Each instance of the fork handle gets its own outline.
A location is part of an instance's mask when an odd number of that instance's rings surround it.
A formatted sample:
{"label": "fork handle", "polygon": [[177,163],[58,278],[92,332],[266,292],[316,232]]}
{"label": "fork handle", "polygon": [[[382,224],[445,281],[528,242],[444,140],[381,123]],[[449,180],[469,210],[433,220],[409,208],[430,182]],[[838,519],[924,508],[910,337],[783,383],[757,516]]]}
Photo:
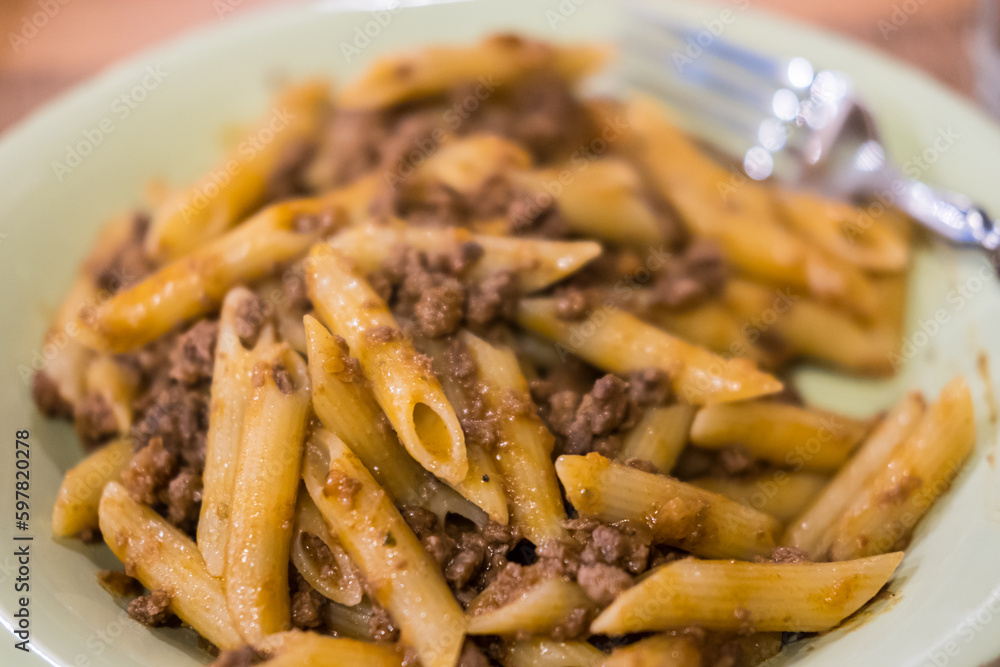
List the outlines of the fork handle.
{"label": "fork handle", "polygon": [[976,205],[967,197],[956,192],[935,188],[917,180],[901,179],[893,189],[899,194],[896,205],[916,220],[932,230],[958,244],[978,246],[994,252],[1000,246],[1000,230],[995,225],[995,221],[980,207]]}

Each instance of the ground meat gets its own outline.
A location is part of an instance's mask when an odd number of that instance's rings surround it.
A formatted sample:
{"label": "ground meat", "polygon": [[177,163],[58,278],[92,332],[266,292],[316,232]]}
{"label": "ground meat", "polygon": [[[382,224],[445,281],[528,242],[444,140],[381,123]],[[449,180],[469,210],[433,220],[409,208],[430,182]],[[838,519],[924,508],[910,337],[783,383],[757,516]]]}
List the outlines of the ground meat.
{"label": "ground meat", "polygon": [[112,595],[117,598],[135,597],[141,593],[142,588],[138,581],[123,572],[110,570],[100,570],[97,575],[98,581],[101,587]]}
{"label": "ground meat", "polygon": [[248,645],[238,649],[222,652],[216,660],[211,665],[211,667],[253,667],[265,661],[266,657],[251,646]]}
{"label": "ground meat", "polygon": [[329,497],[336,498],[342,503],[348,506],[353,505],[355,497],[362,487],[362,483],[359,480],[338,471],[332,471],[325,481],[324,490],[324,494]]}
{"label": "ground meat", "polygon": [[[540,71],[514,83],[506,94],[484,104],[459,127],[459,133],[487,132],[499,134],[524,145],[538,161],[543,163],[586,146],[594,135],[594,129],[582,104],[575,98],[566,81],[551,71]],[[469,93],[457,90],[458,99],[452,101],[460,103]]]}
{"label": "ground meat", "polygon": [[146,595],[135,598],[129,603],[127,611],[131,618],[145,625],[152,627],[162,626],[171,615],[169,611],[170,597],[164,590],[153,590],[150,595]]}
{"label": "ground meat", "polygon": [[449,279],[441,285],[424,291],[416,305],[414,312],[417,325],[422,334],[431,338],[437,338],[454,333],[462,321],[464,314],[465,291],[459,281],[455,279]]}
{"label": "ground meat", "polygon": [[50,418],[73,418],[73,406],[63,398],[54,380],[44,371],[37,371],[34,376],[32,386],[32,397],[42,414]]}
{"label": "ground meat", "polygon": [[624,421],[628,407],[628,383],[613,375],[606,375],[595,383],[593,390],[583,401],[579,411],[587,417],[594,435],[603,435],[609,433],[618,427]]}
{"label": "ground meat", "polygon": [[183,464],[199,473],[204,469],[205,441],[208,425],[209,399],[209,382],[204,382],[189,387],[160,376],[146,394],[133,403],[134,410],[139,417],[131,432],[137,448],[141,448],[154,437],[161,438],[164,448],[175,455]]}
{"label": "ground meat", "polygon": [[80,401],[74,413],[74,426],[77,434],[86,450],[90,451],[119,432],[118,423],[111,406],[102,394],[89,394]]}
{"label": "ground meat", "polygon": [[609,605],[617,595],[632,585],[632,578],[624,569],[601,563],[580,566],[577,575],[577,581],[591,599],[601,606]]}
{"label": "ground meat", "polygon": [[295,386],[293,381],[285,366],[279,363],[272,366],[272,376],[278,389],[284,394],[290,394],[294,392]]}
{"label": "ground meat", "polygon": [[439,182],[433,182],[420,190],[420,196],[410,200],[405,199],[399,206],[399,213],[410,224],[418,226],[449,227],[466,226],[470,219],[470,210],[468,201],[460,192],[449,186]]}
{"label": "ground meat", "polygon": [[167,487],[167,519],[172,523],[179,526],[188,526],[193,528],[198,519],[202,497],[202,480],[201,475],[189,469],[182,469],[179,474],[170,481]]}
{"label": "ground meat", "polygon": [[774,563],[783,564],[805,563],[812,562],[807,552],[796,547],[791,547],[779,546],[774,549],[769,560]]}
{"label": "ground meat", "polygon": [[471,287],[468,295],[467,308],[467,319],[470,324],[482,328],[499,318],[512,319],[517,312],[517,302],[520,296],[520,292],[515,275],[510,272],[502,271],[492,274]]}
{"label": "ground meat", "polygon": [[468,197],[469,215],[476,220],[488,219],[506,215],[509,207],[514,198],[514,189],[508,177],[503,174],[496,174],[487,178],[476,191]]}
{"label": "ground meat", "polygon": [[388,611],[376,603],[372,603],[372,613],[369,619],[369,632],[373,640],[377,642],[394,642],[398,640],[399,635],[399,631]]}
{"label": "ground meat", "polygon": [[173,453],[165,449],[162,438],[156,437],[149,440],[148,444],[135,453],[128,466],[122,474],[122,481],[128,491],[131,498],[137,502],[149,505],[153,505],[159,502],[162,493],[177,469],[177,458]]}
{"label": "ground meat", "polygon": [[155,265],[145,252],[145,239],[150,221],[148,214],[136,213],[131,222],[131,234],[124,244],[113,253],[107,263],[102,266],[92,267],[98,289],[114,294],[137,283],[148,275],[155,269]]}
{"label": "ground meat", "polygon": [[581,564],[602,563],[619,567],[633,574],[639,574],[648,568],[652,536],[645,527],[634,525],[625,525],[617,526],[602,524],[591,519],[579,519],[567,522],[575,541],[583,547],[578,558]]}
{"label": "ground meat", "polygon": [[214,353],[218,332],[218,322],[213,320],[201,320],[180,336],[170,355],[171,368],[169,377],[187,385],[194,384],[203,380],[211,380],[214,362]]}
{"label": "ground meat", "polygon": [[717,461],[726,475],[730,476],[734,476],[750,472],[755,462],[751,454],[742,446],[735,445],[722,448],[717,453]]}
{"label": "ground meat", "polygon": [[378,326],[372,328],[366,332],[366,338],[371,342],[384,344],[395,341],[402,337],[402,333],[399,329],[387,326]]}
{"label": "ground meat", "polygon": [[566,287],[556,291],[555,313],[561,320],[578,321],[584,318],[590,312],[590,305],[586,292],[581,289],[574,287]]}
{"label": "ground meat", "polygon": [[491,663],[488,659],[471,640],[466,640],[461,654],[456,667],[490,667]]}
{"label": "ground meat", "polygon": [[708,296],[718,295],[724,286],[727,278],[726,265],[721,252],[715,244],[707,240],[697,239],[679,256],[675,257],[660,271],[654,286],[655,302],[668,308],[677,309],[686,308],[695,305]]}
{"label": "ground meat", "polygon": [[402,507],[401,513],[423,545],[441,566],[446,580],[461,602],[466,603],[491,582],[508,563],[506,557],[521,538],[519,532],[512,527],[503,526],[489,521],[479,530],[474,526],[452,523],[442,525],[437,516],[425,509],[417,507]]}
{"label": "ground meat", "polygon": [[663,371],[654,367],[631,372],[628,376],[628,394],[630,402],[642,407],[648,407],[667,403],[672,397],[672,393],[669,376]]}
{"label": "ground meat", "polygon": [[258,296],[254,295],[241,300],[236,308],[234,322],[235,331],[241,342],[246,348],[252,348],[256,343],[260,331],[266,319],[264,304]]}
{"label": "ground meat", "polygon": [[337,109],[334,113],[328,130],[321,144],[315,160],[309,171],[309,180],[315,189],[324,190],[344,184],[368,172],[380,162],[382,145],[388,132],[386,115],[379,111]]}
{"label": "ground meat", "polygon": [[321,623],[321,611],[324,598],[317,591],[310,589],[295,591],[291,601],[291,622],[293,627],[301,629],[308,629],[317,628]]}
{"label": "ground meat", "polygon": [[305,179],[305,172],[307,167],[316,153],[316,146],[312,140],[300,140],[284,147],[275,164],[268,175],[265,185],[264,202],[271,202],[308,194],[309,189]]}

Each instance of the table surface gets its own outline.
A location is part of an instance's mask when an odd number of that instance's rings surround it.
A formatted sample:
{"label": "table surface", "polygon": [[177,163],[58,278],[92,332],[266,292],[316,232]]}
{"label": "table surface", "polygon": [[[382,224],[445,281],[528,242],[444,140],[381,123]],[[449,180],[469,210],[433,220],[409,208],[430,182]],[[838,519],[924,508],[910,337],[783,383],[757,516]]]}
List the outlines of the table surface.
{"label": "table surface", "polygon": [[[220,21],[214,0],[7,0],[0,0],[0,31],[5,43],[0,46],[0,132],[70,86],[83,80],[122,57],[173,36],[196,25]],[[822,0],[810,2],[799,0],[752,0],[753,7],[790,15],[861,40],[920,67],[964,95],[972,95],[972,75],[967,50],[968,33],[975,19],[975,0]],[[226,0],[236,13],[263,6],[278,4],[278,0]],[[27,24],[45,6],[58,7],[51,17],[35,17],[44,26],[34,31]]]}

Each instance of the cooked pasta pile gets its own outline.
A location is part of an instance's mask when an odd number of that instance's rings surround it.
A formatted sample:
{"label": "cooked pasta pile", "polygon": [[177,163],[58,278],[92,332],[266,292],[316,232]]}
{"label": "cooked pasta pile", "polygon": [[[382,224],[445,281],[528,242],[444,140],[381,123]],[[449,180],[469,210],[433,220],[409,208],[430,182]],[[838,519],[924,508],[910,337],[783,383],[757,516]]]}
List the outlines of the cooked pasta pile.
{"label": "cooked pasta pile", "polygon": [[[48,335],[72,334],[34,381],[35,399],[46,414],[71,418],[89,455],[65,477],[52,517],[55,535],[105,541],[125,566],[125,574],[103,573],[105,583],[148,591],[129,602],[130,616],[153,627],[180,619],[221,651],[217,665],[612,665],[754,665],[781,651],[783,633],[819,633],[838,626],[888,583],[919,519],[954,478],[975,443],[970,391],[958,377],[931,402],[912,392],[888,413],[860,419],[805,406],[784,377],[791,364],[807,361],[859,375],[889,375],[901,332],[911,242],[908,222],[892,211],[875,220],[852,206],[739,178],[674,127],[665,108],[651,99],[587,99],[575,89],[605,61],[602,50],[498,36],[469,47],[435,48],[382,60],[334,95],[314,81],[286,90],[253,135],[199,182],[108,224]],[[290,121],[274,130],[275,112]]]}

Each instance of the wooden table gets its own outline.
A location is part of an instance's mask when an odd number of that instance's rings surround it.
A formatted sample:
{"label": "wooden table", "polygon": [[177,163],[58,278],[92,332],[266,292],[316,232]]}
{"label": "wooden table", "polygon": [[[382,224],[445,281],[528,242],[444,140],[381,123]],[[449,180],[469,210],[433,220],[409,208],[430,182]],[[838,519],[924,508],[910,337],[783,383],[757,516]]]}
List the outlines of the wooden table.
{"label": "wooden table", "polygon": [[[235,9],[228,16],[264,5],[277,4],[278,0],[0,0],[0,32],[4,37],[0,52],[0,132],[69,86],[88,77],[123,56],[166,39],[193,26],[221,21],[217,8],[220,2]],[[750,0],[752,7],[786,14],[853,36],[919,66],[965,95],[972,90],[971,71],[965,50],[966,34],[974,19],[975,0]],[[45,25],[34,33],[24,27],[32,16]],[[51,17],[37,16],[45,5],[58,8]],[[31,35],[20,39],[11,35]]]}

